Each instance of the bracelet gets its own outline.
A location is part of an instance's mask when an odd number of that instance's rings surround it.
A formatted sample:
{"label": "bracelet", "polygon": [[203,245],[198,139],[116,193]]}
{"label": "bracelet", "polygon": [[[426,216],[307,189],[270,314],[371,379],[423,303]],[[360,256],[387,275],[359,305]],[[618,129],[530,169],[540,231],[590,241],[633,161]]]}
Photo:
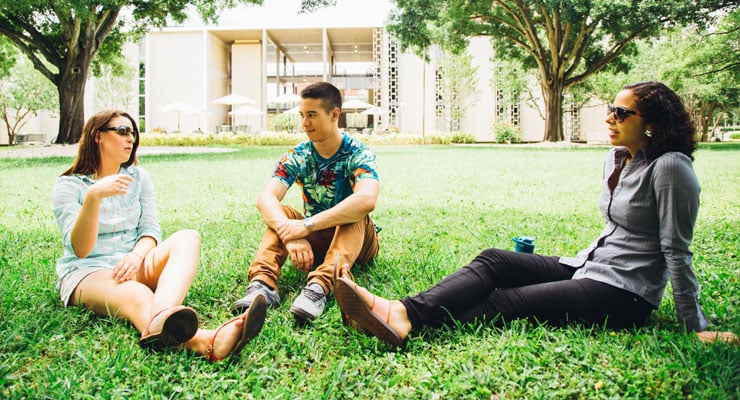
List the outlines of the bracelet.
{"label": "bracelet", "polygon": [[132,254],[138,256],[140,260],[143,260],[144,256],[143,256],[138,253],[134,251],[133,251],[128,254]]}

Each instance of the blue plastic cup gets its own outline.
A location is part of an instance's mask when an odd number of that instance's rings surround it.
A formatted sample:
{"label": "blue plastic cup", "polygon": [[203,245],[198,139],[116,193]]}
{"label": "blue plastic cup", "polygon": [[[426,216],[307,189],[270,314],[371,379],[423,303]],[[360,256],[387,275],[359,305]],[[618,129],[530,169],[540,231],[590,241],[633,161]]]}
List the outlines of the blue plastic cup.
{"label": "blue plastic cup", "polygon": [[515,252],[531,253],[535,252],[534,251],[534,239],[529,237],[517,237],[512,239],[515,243]]}

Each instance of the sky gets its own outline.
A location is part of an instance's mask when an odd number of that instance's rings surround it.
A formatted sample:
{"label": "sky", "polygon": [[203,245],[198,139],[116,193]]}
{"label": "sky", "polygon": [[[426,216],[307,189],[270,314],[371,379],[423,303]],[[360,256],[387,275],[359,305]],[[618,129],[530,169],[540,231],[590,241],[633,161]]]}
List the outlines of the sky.
{"label": "sky", "polygon": [[[317,20],[321,21],[320,25],[328,28],[335,27],[363,27],[381,25],[385,25],[389,12],[394,5],[392,0],[337,0],[336,6],[325,8],[309,14],[299,14],[300,6],[300,0],[263,0],[263,6],[243,5],[223,13],[219,18],[218,27],[223,28],[250,26],[258,29],[269,25],[271,29],[282,28],[317,27]],[[199,19],[195,19],[183,25],[190,26],[202,25]]]}

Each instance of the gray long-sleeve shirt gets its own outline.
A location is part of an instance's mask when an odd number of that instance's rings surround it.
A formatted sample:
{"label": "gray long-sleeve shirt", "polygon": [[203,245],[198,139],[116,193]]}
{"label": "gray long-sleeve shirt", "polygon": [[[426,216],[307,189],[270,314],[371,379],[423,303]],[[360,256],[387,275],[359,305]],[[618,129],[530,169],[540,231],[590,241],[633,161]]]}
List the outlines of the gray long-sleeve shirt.
{"label": "gray long-sleeve shirt", "polygon": [[561,257],[561,263],[579,268],[572,279],[587,278],[606,283],[636,294],[656,307],[660,305],[667,282],[670,277],[678,319],[691,331],[705,330],[708,323],[698,302],[699,289],[696,277],[692,269],[692,253],[689,249],[699,206],[700,185],[694,172],[690,158],[679,152],[669,152],[653,160],[647,159],[643,151],[638,151],[630,162],[626,163],[629,154],[627,149],[619,147],[611,150],[604,165],[604,180],[602,193],[599,200],[599,207],[605,219],[606,225],[599,237],[587,248],[578,253],[575,258]]}

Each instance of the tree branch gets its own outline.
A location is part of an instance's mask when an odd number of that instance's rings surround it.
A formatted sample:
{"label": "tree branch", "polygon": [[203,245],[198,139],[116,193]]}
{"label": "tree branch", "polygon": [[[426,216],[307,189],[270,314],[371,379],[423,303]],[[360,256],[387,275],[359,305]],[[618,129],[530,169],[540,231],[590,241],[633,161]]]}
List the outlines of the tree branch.
{"label": "tree branch", "polygon": [[[0,33],[9,38],[33,64],[36,69],[52,82],[56,82],[58,74],[51,71],[44,62],[37,54],[36,49],[46,58],[49,51],[45,48],[46,42],[38,43],[39,46],[33,48],[28,45],[30,39],[15,30],[9,30],[4,27],[8,26],[12,26],[12,22],[0,18]],[[46,61],[48,61],[58,68],[60,67],[55,62],[60,62],[56,57],[52,57]]]}
{"label": "tree branch", "polygon": [[693,77],[699,77],[716,73],[740,67],[740,61],[735,62],[729,63],[724,66],[720,68],[717,68],[706,72],[690,75]]}
{"label": "tree branch", "polygon": [[[646,24],[631,33],[621,41],[617,43],[597,62],[589,68],[588,68],[582,73],[567,80],[566,86],[570,86],[582,81],[592,74],[602,69],[619,56],[624,48],[635,38],[650,28],[653,24]],[[662,19],[653,23],[663,23]]]}

